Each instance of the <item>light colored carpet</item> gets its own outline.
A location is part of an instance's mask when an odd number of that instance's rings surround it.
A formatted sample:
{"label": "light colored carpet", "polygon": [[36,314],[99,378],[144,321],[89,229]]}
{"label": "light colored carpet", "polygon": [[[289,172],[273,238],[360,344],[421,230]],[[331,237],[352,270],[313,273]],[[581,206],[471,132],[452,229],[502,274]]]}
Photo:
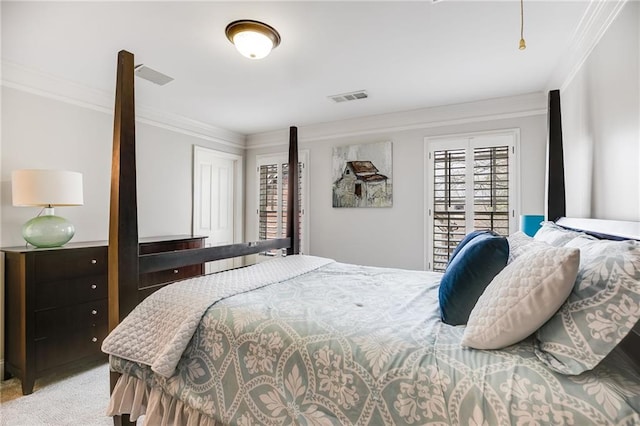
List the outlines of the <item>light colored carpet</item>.
{"label": "light colored carpet", "polygon": [[4,381],[0,386],[1,401],[0,406],[0,426],[23,426],[104,425],[113,425],[112,418],[105,415],[109,399],[109,380],[108,365],[104,362],[83,365],[64,373],[51,375],[37,380],[33,394],[22,396],[20,388],[20,381],[16,379]]}

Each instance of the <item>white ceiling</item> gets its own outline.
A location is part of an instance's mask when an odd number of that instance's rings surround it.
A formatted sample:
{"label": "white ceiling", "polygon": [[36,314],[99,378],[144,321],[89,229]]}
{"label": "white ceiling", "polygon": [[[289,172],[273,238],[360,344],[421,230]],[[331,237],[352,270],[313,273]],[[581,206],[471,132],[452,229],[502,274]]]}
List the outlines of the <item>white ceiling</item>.
{"label": "white ceiling", "polygon": [[[164,87],[136,79],[136,100],[139,105],[245,135],[356,117],[521,94],[545,90],[563,57],[567,55],[590,2],[586,1],[525,1],[525,36],[528,48],[519,52],[520,1],[422,1],[400,2],[329,1],[241,2],[2,2],[2,61],[110,94],[114,93],[116,53],[123,48],[135,54],[135,60],[176,79]],[[239,19],[256,19],[276,27],[283,42],[265,59],[255,62],[242,57],[224,36],[227,23]],[[326,96],[363,89],[368,91],[369,99],[336,104]]]}

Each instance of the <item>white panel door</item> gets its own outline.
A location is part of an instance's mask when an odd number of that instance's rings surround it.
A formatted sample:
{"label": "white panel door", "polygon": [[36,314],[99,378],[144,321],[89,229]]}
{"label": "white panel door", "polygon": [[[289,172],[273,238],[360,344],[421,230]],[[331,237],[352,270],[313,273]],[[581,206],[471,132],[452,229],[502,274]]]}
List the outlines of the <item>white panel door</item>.
{"label": "white panel door", "polygon": [[[231,244],[239,241],[236,231],[236,201],[241,195],[236,193],[239,183],[236,178],[240,170],[241,157],[204,148],[194,146],[194,186],[193,231],[194,235],[206,236],[206,247]],[[234,259],[227,259],[214,262],[208,262],[205,268],[206,274],[233,268]]]}

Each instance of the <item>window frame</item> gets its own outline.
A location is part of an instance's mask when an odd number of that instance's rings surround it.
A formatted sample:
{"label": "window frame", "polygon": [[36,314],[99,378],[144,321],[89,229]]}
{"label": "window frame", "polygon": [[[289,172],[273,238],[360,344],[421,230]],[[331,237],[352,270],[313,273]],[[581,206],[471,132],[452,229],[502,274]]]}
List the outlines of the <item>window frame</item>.
{"label": "window frame", "polygon": [[[518,219],[521,205],[520,194],[520,128],[507,129],[444,135],[424,138],[425,166],[424,180],[425,184],[424,213],[424,239],[425,245],[424,270],[433,270],[433,258],[434,254],[433,245],[433,235],[434,217],[433,213],[434,195],[434,152],[443,150],[466,149],[466,155],[473,154],[475,148],[509,146],[509,234],[518,230]],[[474,172],[468,166],[465,170],[467,194],[470,186],[473,193]],[[473,229],[473,215],[467,215],[465,218],[466,234]],[[466,197],[466,203],[465,212],[473,211],[473,198]],[[507,143],[499,139],[509,139]],[[491,141],[490,138],[497,138],[497,141]]]}
{"label": "window frame", "polygon": [[[300,208],[301,220],[300,233],[301,237],[300,254],[309,254],[309,210],[308,206],[309,202],[308,192],[309,184],[309,150],[299,150],[298,155],[298,162],[302,164],[302,168],[299,177],[301,179],[300,190],[300,194],[301,204]],[[260,237],[260,199],[261,195],[260,178],[260,167],[266,165],[270,165],[274,164],[278,165],[279,184],[278,207],[280,214],[285,215],[282,211],[282,205],[283,201],[282,194],[282,187],[280,179],[283,165],[288,163],[288,153],[282,152],[280,153],[256,155],[256,227],[255,240],[258,241]],[[259,255],[258,259],[268,258],[268,256]],[[283,217],[278,221],[279,225],[283,223]],[[286,233],[286,230],[280,229],[280,233]]]}

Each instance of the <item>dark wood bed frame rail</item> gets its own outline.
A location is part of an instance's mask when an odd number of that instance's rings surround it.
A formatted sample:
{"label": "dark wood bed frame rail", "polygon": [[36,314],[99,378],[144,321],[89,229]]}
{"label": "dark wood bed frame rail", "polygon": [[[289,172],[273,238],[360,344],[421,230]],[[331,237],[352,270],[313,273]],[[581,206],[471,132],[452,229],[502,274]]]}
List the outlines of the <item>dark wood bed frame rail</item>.
{"label": "dark wood bed frame rail", "polygon": [[[108,254],[109,258],[108,276],[109,320],[109,330],[115,328],[119,323],[139,302],[146,293],[139,288],[139,274],[229,258],[254,254],[273,249],[286,249],[288,255],[299,254],[298,189],[298,164],[297,127],[290,127],[289,154],[288,205],[294,208],[288,208],[286,232],[287,237],[246,243],[145,255],[139,255],[138,232],[136,173],[135,117],[134,71],[134,55],[124,50],[118,53],[114,122]],[[128,415],[114,416],[114,425],[132,425]],[[120,374],[111,373],[111,388],[112,390]]]}
{"label": "dark wood bed frame rail", "polygon": [[178,268],[187,265],[195,264],[241,256],[249,255],[275,249],[287,249],[291,247],[290,238],[277,238],[253,242],[227,245],[195,249],[191,249],[169,252],[164,252],[142,255],[139,256],[139,273],[143,273],[160,271],[172,268]]}

